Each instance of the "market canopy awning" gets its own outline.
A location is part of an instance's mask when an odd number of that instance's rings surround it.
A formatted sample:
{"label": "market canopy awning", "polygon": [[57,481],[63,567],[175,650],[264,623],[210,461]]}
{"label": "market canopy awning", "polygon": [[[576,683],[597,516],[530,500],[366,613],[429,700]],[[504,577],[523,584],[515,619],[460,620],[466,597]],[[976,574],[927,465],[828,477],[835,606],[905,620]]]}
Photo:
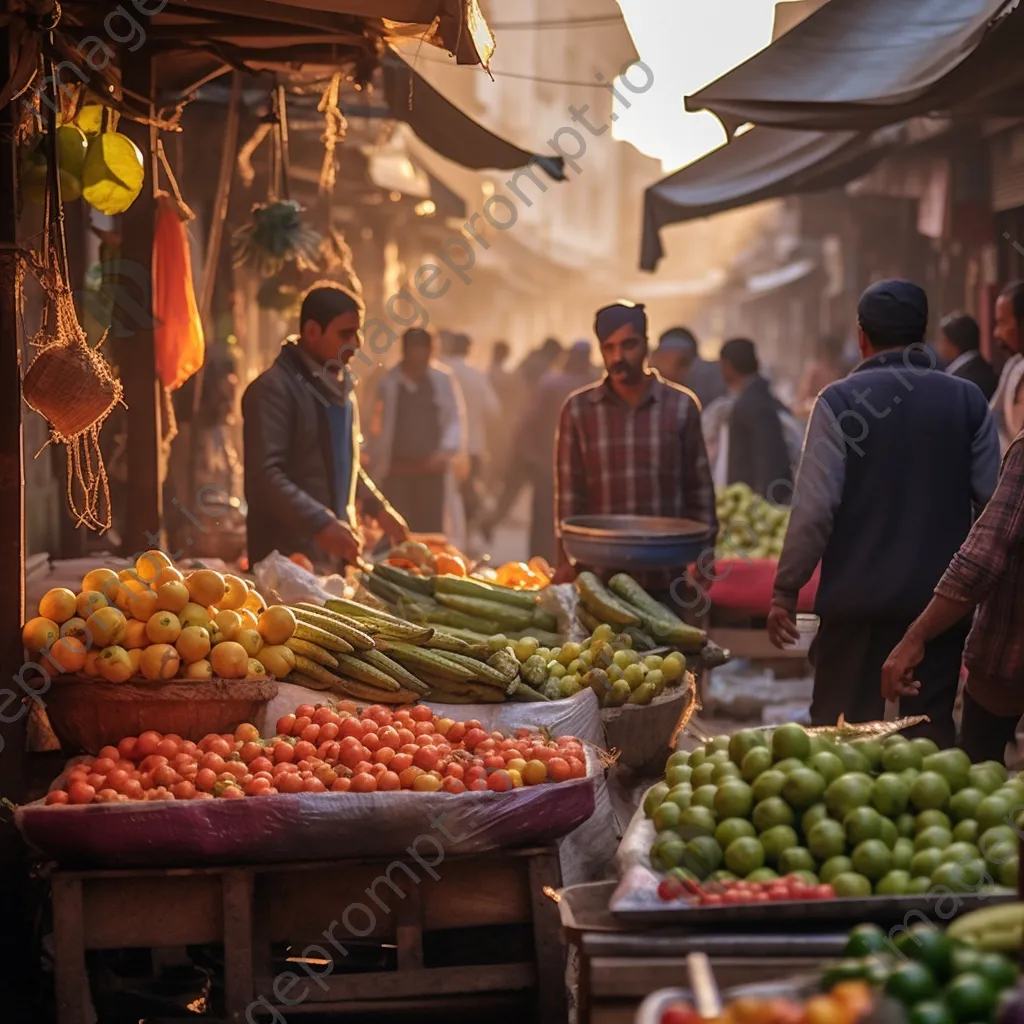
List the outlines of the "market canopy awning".
{"label": "market canopy awning", "polygon": [[871,136],[853,132],[822,133],[755,128],[646,189],[640,267],[652,271],[664,254],[659,232],[665,227],[765,200],[801,192],[812,192],[840,186],[868,171],[896,142],[901,133],[893,130]]}
{"label": "market canopy awning", "polygon": [[711,110],[722,121],[730,135],[742,124],[821,131],[868,131],[913,117],[962,113],[1024,114],[1024,61],[1020,60],[1024,38],[1024,14],[1016,0],[831,0],[762,51],[685,100],[687,111]]}

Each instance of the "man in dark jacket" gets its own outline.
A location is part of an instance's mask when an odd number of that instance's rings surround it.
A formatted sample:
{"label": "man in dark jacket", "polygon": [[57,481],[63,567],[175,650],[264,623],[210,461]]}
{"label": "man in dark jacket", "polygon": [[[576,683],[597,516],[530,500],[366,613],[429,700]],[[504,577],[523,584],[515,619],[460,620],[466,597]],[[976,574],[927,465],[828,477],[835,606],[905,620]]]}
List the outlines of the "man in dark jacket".
{"label": "man in dark jacket", "polygon": [[968,314],[954,313],[943,318],[940,327],[940,335],[936,346],[939,356],[946,365],[944,372],[973,382],[980,388],[987,401],[991,401],[1000,379],[991,365],[980,353],[980,330],[977,321]]}
{"label": "man in dark jacket", "polygon": [[727,470],[727,483],[745,483],[755,492],[779,504],[787,503],[791,490],[792,474],[788,449],[779,415],[788,411],[771,391],[768,382],[759,372],[759,365],[753,341],[737,337],[723,344],[720,356],[722,376],[730,392],[736,396],[729,417]]}
{"label": "man in dark jacket", "polygon": [[363,304],[349,292],[337,286],[317,286],[304,297],[300,317],[300,334],[286,340],[275,362],[248,387],[243,398],[245,491],[248,508],[248,557],[253,564],[275,549],[285,554],[304,553],[315,563],[355,563],[362,553],[362,539],[356,512],[357,498],[364,513],[372,516],[395,544],[408,537],[408,528],[400,516],[390,507],[360,465],[360,428],[350,375],[343,369],[361,345]]}
{"label": "man in dark jacket", "polygon": [[702,410],[706,409],[711,403],[727,394],[726,386],[718,363],[703,359],[699,354],[698,343],[692,331],[686,327],[678,326],[669,329],[660,336],[658,349],[650,356],[650,363],[664,378],[687,388],[696,395]]}
{"label": "man in dark jacket", "polygon": [[[986,503],[994,491],[1000,454],[994,420],[982,393],[975,385],[937,370],[935,356],[923,343],[928,317],[926,293],[910,281],[889,280],[873,284],[861,298],[858,310],[858,343],[863,360],[849,376],[826,387],[817,399],[809,420],[784,547],[780,557],[767,629],[778,647],[798,639],[794,621],[798,593],[822,563],[815,607],[821,624],[810,653],[815,672],[811,717],[813,725],[834,725],[841,713],[850,722],[881,720],[886,710],[880,687],[882,667],[893,648],[924,609],[949,562],[971,530],[973,512]],[[927,715],[931,721],[915,729],[945,748],[954,742],[953,712],[967,627],[961,624],[929,643],[919,669],[920,693],[900,700],[901,715]]]}

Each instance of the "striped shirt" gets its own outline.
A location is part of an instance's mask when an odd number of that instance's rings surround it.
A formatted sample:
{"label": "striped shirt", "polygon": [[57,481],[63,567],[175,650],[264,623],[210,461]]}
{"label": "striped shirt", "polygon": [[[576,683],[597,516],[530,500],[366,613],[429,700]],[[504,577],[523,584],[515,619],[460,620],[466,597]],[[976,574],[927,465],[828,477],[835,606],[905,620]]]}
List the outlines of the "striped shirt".
{"label": "striped shirt", "polygon": [[[649,392],[636,408],[630,406],[614,393],[607,378],[572,394],[562,407],[558,432],[556,466],[556,532],[559,537],[561,520],[580,514],[623,514],[689,518],[717,528],[715,494],[701,427],[700,406],[691,392],[651,372]],[[639,582],[650,589],[668,588],[679,573],[669,570],[644,574]]]}

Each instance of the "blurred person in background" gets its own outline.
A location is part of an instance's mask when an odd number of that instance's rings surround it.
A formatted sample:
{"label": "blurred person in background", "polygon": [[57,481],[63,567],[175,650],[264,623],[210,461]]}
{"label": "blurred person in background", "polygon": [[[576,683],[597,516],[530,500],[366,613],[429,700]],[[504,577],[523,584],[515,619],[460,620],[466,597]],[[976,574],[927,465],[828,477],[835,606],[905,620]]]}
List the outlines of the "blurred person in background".
{"label": "blurred person in background", "polygon": [[660,336],[658,348],[651,357],[651,364],[665,379],[686,387],[696,395],[702,410],[706,408],[717,399],[726,395],[727,391],[718,363],[700,358],[698,343],[692,331],[685,327],[679,326],[669,329]]}
{"label": "blurred person in background", "polygon": [[356,517],[357,498],[364,514],[374,519],[394,544],[409,538],[406,521],[387,503],[361,465],[359,417],[347,364],[360,346],[364,311],[362,301],[342,287],[331,284],[312,287],[303,300],[299,321],[300,333],[285,340],[274,363],[250,384],[243,397],[245,493],[248,507],[247,525],[249,562],[254,564],[276,549],[284,554],[303,553],[315,564],[357,563],[362,555],[363,539]]}
{"label": "blurred person in background", "polygon": [[487,374],[469,364],[468,359],[472,345],[469,334],[459,333],[452,336],[447,357],[443,361],[458,382],[465,408],[466,428],[464,448],[468,458],[468,467],[461,484],[467,533],[470,534],[481,526],[483,505],[480,491],[489,435],[501,418],[501,405]]}
{"label": "blurred person in background", "polygon": [[464,446],[466,415],[458,382],[447,368],[434,362],[436,339],[430,330],[411,328],[402,335],[402,360],[382,377],[377,387],[377,408],[372,420],[380,427],[367,441],[368,462],[390,499],[414,532],[462,537],[462,508],[454,473],[455,462]]}
{"label": "blurred person in background", "polygon": [[998,385],[999,378],[992,366],[980,353],[981,334],[977,321],[971,316],[955,311],[942,319],[936,347],[939,356],[945,366],[945,373],[973,382],[980,388],[987,401],[991,401]]}
{"label": "blurred person in background", "polygon": [[843,344],[834,338],[829,338],[821,346],[821,355],[806,366],[798,384],[793,413],[804,423],[808,419],[818,395],[825,387],[844,376],[839,355]]}
{"label": "blurred person in background", "polygon": [[509,478],[515,490],[503,492],[488,523],[489,532],[505,518],[525,483],[531,484],[532,494],[529,552],[531,556],[539,555],[551,564],[555,555],[554,512],[554,468],[558,420],[562,406],[571,394],[601,378],[600,370],[591,362],[592,344],[585,339],[573,343],[560,368],[545,375],[538,384],[515,433],[513,451],[520,464],[516,473]]}
{"label": "blurred person in background", "polygon": [[[561,523],[576,515],[628,514],[692,519],[717,531],[715,495],[701,429],[700,408],[692,393],[646,369],[648,351],[648,322],[644,306],[619,301],[596,312],[595,329],[606,371],[603,379],[572,394],[561,408],[557,437],[555,583],[573,580],[578,569],[570,562],[561,540]],[[697,604],[683,605],[688,595],[679,593],[677,568],[637,574],[638,582],[668,607],[677,607],[681,616]]]}
{"label": "blurred person in background", "polygon": [[1024,340],[1024,281],[1015,281],[1005,287],[996,300],[995,313],[994,337],[1000,347],[1009,357],[1002,370],[997,388],[991,403],[1004,452],[1024,425],[1024,355],[1021,351]]}
{"label": "blurred person in background", "polygon": [[508,472],[509,459],[512,448],[513,433],[509,428],[509,421],[519,416],[518,403],[519,388],[515,375],[507,367],[511,352],[508,341],[498,340],[492,346],[491,361],[488,376],[499,403],[500,416],[492,422],[489,433],[487,479],[493,493],[500,490]]}
{"label": "blurred person in background", "polygon": [[725,451],[719,450],[717,457],[726,461],[726,484],[745,483],[756,493],[777,503],[790,500],[791,488],[787,486],[792,482],[791,457],[781,416],[791,414],[773,393],[766,378],[762,376],[754,342],[745,338],[735,338],[724,343],[720,355],[721,376],[734,400],[728,415],[728,434]]}

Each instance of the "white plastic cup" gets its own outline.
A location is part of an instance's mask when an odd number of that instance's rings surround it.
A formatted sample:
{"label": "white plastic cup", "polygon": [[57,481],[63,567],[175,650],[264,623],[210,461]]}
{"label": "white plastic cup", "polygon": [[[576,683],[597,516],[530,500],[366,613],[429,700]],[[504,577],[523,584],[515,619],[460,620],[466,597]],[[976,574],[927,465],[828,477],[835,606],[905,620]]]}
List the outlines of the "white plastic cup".
{"label": "white plastic cup", "polygon": [[820,620],[817,615],[800,613],[796,617],[796,627],[799,634],[799,639],[795,644],[793,649],[805,651],[809,650],[819,628]]}

